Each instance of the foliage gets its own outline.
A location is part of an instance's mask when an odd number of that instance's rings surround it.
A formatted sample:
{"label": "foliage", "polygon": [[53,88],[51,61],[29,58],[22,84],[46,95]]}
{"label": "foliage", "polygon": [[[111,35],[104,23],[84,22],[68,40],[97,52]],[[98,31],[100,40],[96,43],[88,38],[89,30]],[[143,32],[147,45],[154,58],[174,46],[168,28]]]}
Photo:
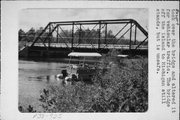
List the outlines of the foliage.
{"label": "foliage", "polygon": [[[89,44],[96,44],[98,43],[99,35],[99,29],[95,29],[91,30],[88,28],[86,29],[81,29],[83,30],[76,29],[78,30],[74,31],[74,43]],[[112,30],[108,30],[107,33],[106,37],[107,37],[105,42],[105,30],[102,30],[101,37],[101,43],[112,44],[118,44],[129,45],[129,39],[125,39],[123,36],[120,40],[118,40],[119,38],[113,34]],[[29,31],[25,32],[21,29],[18,31],[19,37],[19,41],[23,41],[32,42],[35,38],[36,37],[43,31],[43,27],[40,27],[40,28],[36,30],[32,27]],[[59,31],[58,39],[57,40],[57,35],[53,35],[50,37],[52,43],[54,42],[63,43],[65,42],[70,43],[71,41],[72,33],[72,29],[68,30]],[[45,38],[49,35],[48,31],[44,31],[46,32],[42,34],[41,39],[44,40],[46,39],[46,43],[48,39]],[[137,39],[136,44],[138,44],[142,41],[138,41]],[[143,43],[147,45],[147,42],[145,42]],[[132,45],[134,43],[133,41]]]}
{"label": "foliage", "polygon": [[101,62],[98,66],[100,68],[96,75],[95,75],[93,80],[93,84],[90,85],[83,82],[78,82],[73,85],[68,85],[64,87],[57,86],[51,85],[48,90],[43,90],[40,97],[40,101],[42,102],[42,106],[45,112],[145,112],[148,107],[148,67],[147,58],[140,57],[135,59],[120,59],[116,57],[117,51],[113,50],[112,52],[105,56],[103,58]]}
{"label": "foliage", "polygon": [[19,106],[18,108],[20,112],[32,112],[33,113],[37,111],[35,110],[34,110],[33,106],[29,105],[28,106],[28,107]]}

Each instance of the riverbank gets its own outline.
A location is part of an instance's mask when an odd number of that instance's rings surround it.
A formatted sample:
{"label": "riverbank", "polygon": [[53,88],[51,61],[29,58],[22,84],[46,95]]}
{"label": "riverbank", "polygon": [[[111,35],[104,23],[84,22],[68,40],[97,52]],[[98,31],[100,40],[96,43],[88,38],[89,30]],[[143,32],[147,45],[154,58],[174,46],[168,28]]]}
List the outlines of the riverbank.
{"label": "riverbank", "polygon": [[[144,58],[142,57],[117,59],[119,58],[109,55],[111,56],[103,57],[97,62],[101,63],[98,65],[103,68],[110,68],[104,72],[104,69],[100,70],[96,75],[92,85],[88,85],[82,82],[77,82],[76,84],[64,87],[61,86],[61,81],[56,81],[56,78],[48,77],[37,77],[38,76],[43,76],[59,74],[62,69],[64,69],[63,66],[68,65],[69,58],[62,61],[67,63],[61,63],[58,59],[58,62],[49,62],[22,61],[19,69],[20,71],[20,97],[20,105],[26,108],[30,105],[38,112],[94,112],[108,112],[106,111],[115,112],[144,112],[147,110],[148,90],[148,81],[147,77],[148,73],[148,61],[147,57]],[[135,94],[138,98],[136,101],[137,103],[130,104],[127,101],[133,100],[135,98],[131,95]],[[120,108],[110,108],[113,100]],[[43,89],[49,90],[49,95],[44,93]],[[48,103],[54,101],[57,103],[52,103],[54,107],[53,107]],[[141,100],[143,107],[139,104],[138,100]],[[43,104],[47,109],[41,107],[42,103]],[[60,108],[54,105],[63,106]],[[31,112],[27,110],[23,112]],[[102,106],[99,109],[98,105]],[[48,102],[43,103],[44,100]],[[127,110],[129,106],[131,109]],[[124,105],[121,103],[126,102]],[[42,80],[38,79],[42,78]],[[48,83],[47,79],[48,78]]]}
{"label": "riverbank", "polygon": [[84,58],[86,59],[82,58],[22,58],[18,60],[32,61],[37,62],[54,62],[58,63],[58,62],[60,63],[64,63],[77,64],[81,62],[84,62],[89,64],[93,64],[101,61],[99,60],[102,58]]}

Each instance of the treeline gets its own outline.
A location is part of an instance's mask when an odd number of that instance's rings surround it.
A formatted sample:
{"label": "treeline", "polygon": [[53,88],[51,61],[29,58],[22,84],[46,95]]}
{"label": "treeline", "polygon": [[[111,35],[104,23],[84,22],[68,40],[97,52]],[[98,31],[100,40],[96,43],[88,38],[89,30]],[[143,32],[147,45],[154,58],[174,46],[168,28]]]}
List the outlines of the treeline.
{"label": "treeline", "polygon": [[[99,36],[99,32],[98,28],[96,31],[95,29],[91,30],[88,27],[87,29],[79,30],[74,31],[73,38],[74,36],[74,43],[89,44],[97,44],[98,42]],[[58,35],[56,32],[47,38],[48,34],[48,32],[44,32],[41,37],[42,40],[44,40],[44,42],[48,42],[49,39],[51,39],[51,43],[62,43],[66,42],[67,43],[71,43],[72,37],[72,30],[61,30]],[[118,44],[129,45],[130,40],[125,38],[123,35],[120,39],[118,37],[113,34],[112,30],[108,30],[106,35],[104,30],[102,31],[101,32],[101,38],[100,43],[105,44]],[[43,27],[40,27],[40,28],[36,30],[33,28],[26,32],[21,29],[18,31],[19,37],[19,41],[33,42],[34,39],[43,31]],[[136,43],[133,41],[131,44],[138,44],[142,41],[138,41],[137,39]],[[143,43],[146,45],[147,45],[147,42]],[[41,42],[40,40],[39,42]]]}

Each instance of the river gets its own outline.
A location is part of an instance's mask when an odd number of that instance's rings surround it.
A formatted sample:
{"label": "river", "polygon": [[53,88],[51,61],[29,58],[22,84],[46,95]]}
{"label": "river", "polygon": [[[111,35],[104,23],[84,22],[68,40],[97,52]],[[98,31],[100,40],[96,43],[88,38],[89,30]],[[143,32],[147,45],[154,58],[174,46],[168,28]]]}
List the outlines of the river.
{"label": "river", "polygon": [[[30,105],[34,107],[37,111],[41,111],[40,103],[38,99],[40,98],[40,92],[50,84],[62,84],[62,80],[57,80],[56,75],[61,73],[61,69],[62,70],[67,68],[64,68],[68,66],[68,64],[61,63],[55,62],[39,62],[31,61],[19,60],[19,105],[23,106],[24,107],[28,107],[28,105]],[[68,72],[70,72],[69,70]]]}

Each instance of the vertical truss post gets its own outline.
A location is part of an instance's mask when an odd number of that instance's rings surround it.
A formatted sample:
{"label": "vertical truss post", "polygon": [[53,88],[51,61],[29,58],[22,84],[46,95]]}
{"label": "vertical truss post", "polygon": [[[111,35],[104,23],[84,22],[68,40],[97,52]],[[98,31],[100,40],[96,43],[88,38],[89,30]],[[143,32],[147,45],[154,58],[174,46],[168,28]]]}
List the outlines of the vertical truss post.
{"label": "vertical truss post", "polygon": [[81,30],[82,32],[81,28],[81,24],[80,23],[79,35],[78,45],[79,43],[80,45],[81,39]]}
{"label": "vertical truss post", "polygon": [[101,35],[101,21],[99,21],[99,30],[98,43],[98,49],[100,49],[100,45]]}
{"label": "vertical truss post", "polygon": [[104,25],[106,25],[105,28],[105,44],[107,47],[107,23]]}
{"label": "vertical truss post", "polygon": [[59,27],[58,25],[57,29],[56,33],[57,31],[56,38],[56,43],[58,43],[58,35],[59,31]]}
{"label": "vertical truss post", "polygon": [[[48,49],[50,46],[51,34],[49,37],[48,44]],[[51,26],[49,26],[49,33],[51,33]]]}
{"label": "vertical truss post", "polygon": [[72,51],[73,49],[74,37],[74,23],[73,21],[72,28],[72,35],[71,46]]}
{"label": "vertical truss post", "polygon": [[132,21],[130,24],[130,39],[129,48],[131,51],[131,45],[132,39],[131,41],[132,37]]}
{"label": "vertical truss post", "polygon": [[[49,57],[50,53],[49,55],[50,43],[50,38],[51,40],[50,35],[48,41],[47,54],[48,59]],[[48,34],[52,33],[51,32],[51,23],[49,26],[49,33]]]}
{"label": "vertical truss post", "polygon": [[137,26],[135,24],[135,37],[134,35],[135,39],[134,37],[135,41],[134,39],[134,45],[136,45],[136,40],[137,30]]}

